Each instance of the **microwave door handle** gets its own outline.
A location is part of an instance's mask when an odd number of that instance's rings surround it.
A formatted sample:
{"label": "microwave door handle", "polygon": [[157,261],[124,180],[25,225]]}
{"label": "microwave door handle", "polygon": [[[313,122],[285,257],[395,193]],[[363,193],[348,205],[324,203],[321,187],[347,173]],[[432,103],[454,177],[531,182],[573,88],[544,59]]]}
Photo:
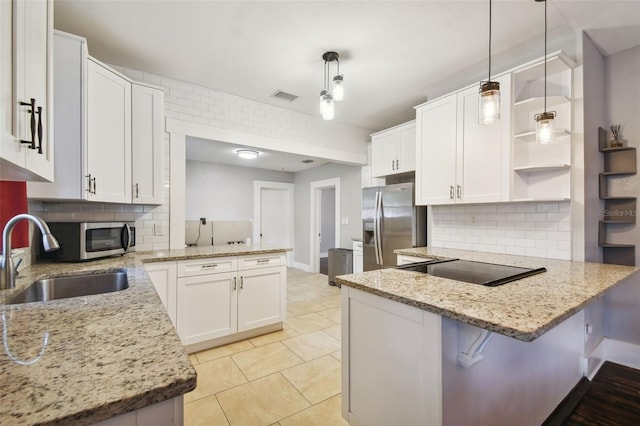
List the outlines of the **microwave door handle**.
{"label": "microwave door handle", "polygon": [[123,247],[125,252],[129,250],[131,241],[131,230],[128,224],[123,225],[122,239]]}

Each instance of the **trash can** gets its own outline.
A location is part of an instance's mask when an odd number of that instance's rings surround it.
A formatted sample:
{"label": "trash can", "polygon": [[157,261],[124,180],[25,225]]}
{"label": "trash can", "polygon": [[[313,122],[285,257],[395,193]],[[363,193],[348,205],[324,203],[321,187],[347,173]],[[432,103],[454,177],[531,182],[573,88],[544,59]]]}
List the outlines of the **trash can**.
{"label": "trash can", "polygon": [[341,285],[335,283],[335,276],[340,275],[349,274],[353,272],[353,249],[333,248],[328,250],[328,285],[339,286]]}

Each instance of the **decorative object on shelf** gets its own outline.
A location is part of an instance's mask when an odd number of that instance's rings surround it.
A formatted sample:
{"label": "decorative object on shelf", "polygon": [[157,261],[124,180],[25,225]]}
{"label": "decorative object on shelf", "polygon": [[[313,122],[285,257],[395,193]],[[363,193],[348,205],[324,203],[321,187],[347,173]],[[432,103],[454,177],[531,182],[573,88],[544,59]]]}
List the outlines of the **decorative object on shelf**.
{"label": "decorative object on shelf", "polygon": [[479,124],[487,125],[495,123],[500,120],[500,86],[499,82],[491,81],[491,34],[492,12],[492,0],[489,0],[489,57],[488,61],[489,65],[488,74],[488,80],[480,82],[479,97],[479,114],[478,119]]}
{"label": "decorative object on shelf", "polygon": [[[332,120],[334,117],[334,101],[337,102],[344,100],[344,78],[342,74],[340,74],[339,54],[336,52],[330,51],[325,53],[321,56],[324,61],[324,72],[323,89],[320,93],[320,109],[323,119],[328,120]],[[329,85],[330,63],[335,61],[337,65],[336,75],[333,78],[333,89],[332,93],[329,93]]]}
{"label": "decorative object on shelf", "polygon": [[617,124],[615,125],[611,125],[610,128],[613,138],[610,142],[609,146],[613,148],[622,147],[623,147],[623,134],[622,134],[624,127],[622,124]]}
{"label": "decorative object on shelf", "polygon": [[241,158],[246,159],[254,159],[258,157],[259,156],[259,152],[252,150],[240,149],[236,151],[236,155]]}
{"label": "decorative object on shelf", "polygon": [[545,6],[544,15],[545,13],[544,26],[544,56],[545,60],[544,65],[544,112],[535,115],[536,127],[536,141],[541,144],[546,144],[554,142],[555,138],[555,123],[556,111],[547,111],[547,105],[546,101],[547,95],[547,4],[546,0],[534,0],[537,2],[544,2]]}

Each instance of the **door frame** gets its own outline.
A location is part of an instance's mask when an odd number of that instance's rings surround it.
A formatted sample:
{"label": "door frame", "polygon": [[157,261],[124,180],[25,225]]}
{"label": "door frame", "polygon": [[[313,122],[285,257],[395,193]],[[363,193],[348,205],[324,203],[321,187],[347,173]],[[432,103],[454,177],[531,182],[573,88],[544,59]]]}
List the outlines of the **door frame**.
{"label": "door frame", "polygon": [[[288,199],[288,206],[284,208],[289,211],[289,218],[290,218],[288,226],[289,230],[289,238],[286,244],[288,249],[289,248],[293,249],[294,221],[294,189],[295,185],[293,183],[289,183],[266,181],[262,181],[254,180],[253,185],[254,189],[253,198],[253,225],[252,234],[253,242],[257,243],[261,242],[260,238],[261,220],[261,189],[283,190],[287,191]],[[287,265],[291,267],[293,260],[293,256],[290,255],[291,252],[287,252]]]}
{"label": "door frame", "polygon": [[310,182],[310,237],[309,241],[310,253],[310,270],[314,273],[319,273],[320,242],[318,234],[320,233],[321,201],[321,189],[335,188],[335,242],[336,246],[340,246],[341,242],[340,238],[341,222],[340,218],[341,210],[341,204],[340,177]]}

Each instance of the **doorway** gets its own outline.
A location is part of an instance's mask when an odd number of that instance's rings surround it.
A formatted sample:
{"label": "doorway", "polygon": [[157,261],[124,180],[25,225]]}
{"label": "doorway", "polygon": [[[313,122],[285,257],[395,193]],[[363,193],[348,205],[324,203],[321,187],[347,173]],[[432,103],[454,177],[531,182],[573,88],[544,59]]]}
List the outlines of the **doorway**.
{"label": "doorway", "polygon": [[311,214],[310,223],[310,268],[312,272],[328,273],[328,249],[340,246],[340,178],[333,178],[320,181],[311,182],[310,187],[310,199],[311,203],[310,210]]}
{"label": "doorway", "polygon": [[[258,181],[254,181],[254,209],[253,242],[258,243],[264,246],[273,246],[293,248],[293,204],[294,184],[288,183]],[[287,251],[287,265],[291,266],[292,258]]]}

